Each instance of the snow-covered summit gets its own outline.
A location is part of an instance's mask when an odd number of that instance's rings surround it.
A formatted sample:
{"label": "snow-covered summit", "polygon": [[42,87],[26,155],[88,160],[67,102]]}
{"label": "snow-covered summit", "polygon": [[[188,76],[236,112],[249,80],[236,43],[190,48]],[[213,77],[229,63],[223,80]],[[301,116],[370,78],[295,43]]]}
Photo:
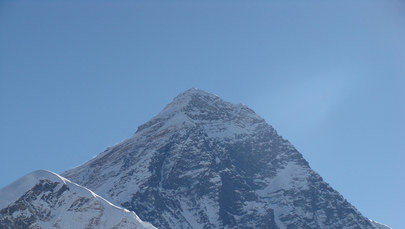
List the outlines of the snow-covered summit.
{"label": "snow-covered summit", "polygon": [[174,98],[172,103],[169,104],[170,107],[170,105],[179,104],[186,104],[191,100],[196,97],[200,97],[211,98],[209,99],[214,100],[218,99],[221,100],[221,98],[214,94],[201,90],[197,88],[191,88],[181,93]]}
{"label": "snow-covered summit", "polygon": [[[254,114],[254,112],[245,106],[240,104],[236,105],[223,100],[215,94],[209,93],[199,89],[192,88],[175,97],[172,102],[165,106],[165,108],[155,117],[163,118],[166,116],[170,116],[177,112],[184,112],[190,115],[192,111],[205,113],[210,112],[219,111],[220,109],[224,109],[229,112],[234,113],[242,109],[246,109],[249,113]],[[199,118],[221,118],[221,116],[216,116],[212,117],[208,116],[202,116],[200,114]],[[260,118],[260,117],[256,115],[256,118]]]}
{"label": "snow-covered summit", "polygon": [[114,205],[89,190],[66,179],[52,172],[44,170],[39,170],[24,176],[11,184],[0,190],[0,228],[107,228],[156,228],[151,225],[142,221],[135,213],[123,208]]}
{"label": "snow-covered summit", "polygon": [[204,91],[199,89],[192,88],[182,93],[176,97],[156,116],[149,121],[138,128],[137,132],[163,132],[169,129],[177,129],[195,127],[197,126],[205,129],[206,133],[211,136],[220,138],[235,137],[235,135],[249,134],[260,126],[268,125],[265,121],[252,110],[246,106],[241,104],[233,104],[225,101],[216,95]]}

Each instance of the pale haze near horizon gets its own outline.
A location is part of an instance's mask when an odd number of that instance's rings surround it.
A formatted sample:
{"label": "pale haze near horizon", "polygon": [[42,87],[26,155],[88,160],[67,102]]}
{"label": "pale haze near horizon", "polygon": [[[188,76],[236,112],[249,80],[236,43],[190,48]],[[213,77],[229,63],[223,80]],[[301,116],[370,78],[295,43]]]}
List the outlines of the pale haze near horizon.
{"label": "pale haze near horizon", "polygon": [[300,3],[292,1],[254,2],[240,1],[212,2],[154,2],[122,1],[118,3],[103,1],[4,1],[0,2],[0,144],[0,188],[5,186],[22,176],[37,169],[46,169],[59,173],[85,162],[108,147],[131,136],[138,126],[154,116],[179,93],[194,87],[216,94],[227,101],[246,104],[261,116],[300,151],[313,169],[346,198],[365,216],[395,228],[405,228],[403,217],[405,210],[404,185],[405,121],[405,7],[402,1],[308,1]]}

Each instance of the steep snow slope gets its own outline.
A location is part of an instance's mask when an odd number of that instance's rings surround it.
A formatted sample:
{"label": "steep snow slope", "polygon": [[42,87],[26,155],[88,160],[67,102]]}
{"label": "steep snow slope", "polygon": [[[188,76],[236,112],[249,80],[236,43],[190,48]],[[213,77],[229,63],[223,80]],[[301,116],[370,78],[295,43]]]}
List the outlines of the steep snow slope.
{"label": "steep snow slope", "polygon": [[142,222],[135,213],[111,204],[91,191],[72,182],[54,173],[43,170],[39,170],[26,175],[15,182],[0,190],[0,228],[155,228],[148,223]]}
{"label": "steep snow slope", "polygon": [[137,132],[130,138],[110,148],[85,164],[65,172],[64,176],[99,193],[113,203],[134,211],[143,219],[161,228],[343,228],[379,228],[362,215],[336,191],[332,188],[315,172],[311,168],[299,152],[286,140],[279,136],[275,130],[253,111],[244,105],[235,105],[224,101],[216,96],[197,89],[191,89],[178,96],[156,116],[138,128]]}

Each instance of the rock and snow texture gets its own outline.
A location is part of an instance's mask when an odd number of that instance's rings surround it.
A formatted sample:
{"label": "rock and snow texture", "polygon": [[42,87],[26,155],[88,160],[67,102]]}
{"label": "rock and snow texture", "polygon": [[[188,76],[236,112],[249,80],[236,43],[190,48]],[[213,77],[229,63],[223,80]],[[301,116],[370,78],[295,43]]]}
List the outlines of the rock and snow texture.
{"label": "rock and snow texture", "polygon": [[372,224],[378,228],[379,229],[392,229],[388,226],[375,221],[371,220],[370,220]]}
{"label": "rock and snow texture", "polygon": [[32,229],[43,228],[122,228],[140,228],[144,229],[149,228],[156,228],[148,223],[142,222],[135,213],[114,205],[95,194],[91,191],[64,178],[51,172],[43,170],[39,170],[29,174],[0,190],[0,228],[28,228]]}
{"label": "rock and snow texture", "polygon": [[379,228],[375,224],[363,216],[336,191],[323,181],[321,177],[309,167],[308,163],[294,147],[253,111],[244,105],[235,105],[224,101],[217,96],[197,89],[191,89],[178,96],[156,116],[141,126],[132,137],[108,149],[83,165],[65,172],[64,176],[98,193],[113,203],[136,212],[142,220],[148,221],[160,228],[345,228]]}

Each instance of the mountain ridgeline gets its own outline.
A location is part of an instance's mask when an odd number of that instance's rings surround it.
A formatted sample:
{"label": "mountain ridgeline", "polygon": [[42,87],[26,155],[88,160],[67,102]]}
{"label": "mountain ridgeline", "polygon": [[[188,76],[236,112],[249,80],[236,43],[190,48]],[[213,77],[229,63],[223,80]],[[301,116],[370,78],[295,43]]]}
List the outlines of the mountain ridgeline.
{"label": "mountain ridgeline", "polygon": [[[237,105],[226,102],[217,96],[198,89],[190,89],[179,95],[156,116],[138,128],[133,136],[114,146],[107,149],[86,163],[63,173],[62,182],[39,183],[44,190],[38,192],[35,187],[6,198],[6,204],[0,204],[0,228],[14,228],[7,226],[20,221],[34,223],[31,228],[43,228],[34,225],[62,225],[70,219],[56,212],[69,211],[73,204],[64,197],[69,193],[62,184],[69,184],[70,190],[78,187],[85,190],[82,196],[72,196],[77,199],[84,198],[85,203],[90,203],[87,208],[80,207],[80,213],[85,215],[102,226],[93,226],[87,222],[86,228],[126,228],[131,224],[135,228],[154,228],[143,221],[149,222],[158,228],[186,229],[191,228],[269,228],[273,229],[318,228],[387,229],[388,227],[368,219],[323,180],[320,175],[313,171],[307,162],[294,146],[277,134],[275,130],[253,111],[245,105]],[[21,213],[25,209],[24,204],[38,210],[38,199],[48,198],[52,209],[43,216],[42,211],[29,211],[35,216],[30,222],[23,218],[12,218],[16,211]],[[104,210],[100,212],[99,205],[108,210],[112,205],[116,216],[110,220],[103,218]],[[0,193],[10,193],[16,185],[1,189]],[[27,197],[28,193],[37,197]]]}

